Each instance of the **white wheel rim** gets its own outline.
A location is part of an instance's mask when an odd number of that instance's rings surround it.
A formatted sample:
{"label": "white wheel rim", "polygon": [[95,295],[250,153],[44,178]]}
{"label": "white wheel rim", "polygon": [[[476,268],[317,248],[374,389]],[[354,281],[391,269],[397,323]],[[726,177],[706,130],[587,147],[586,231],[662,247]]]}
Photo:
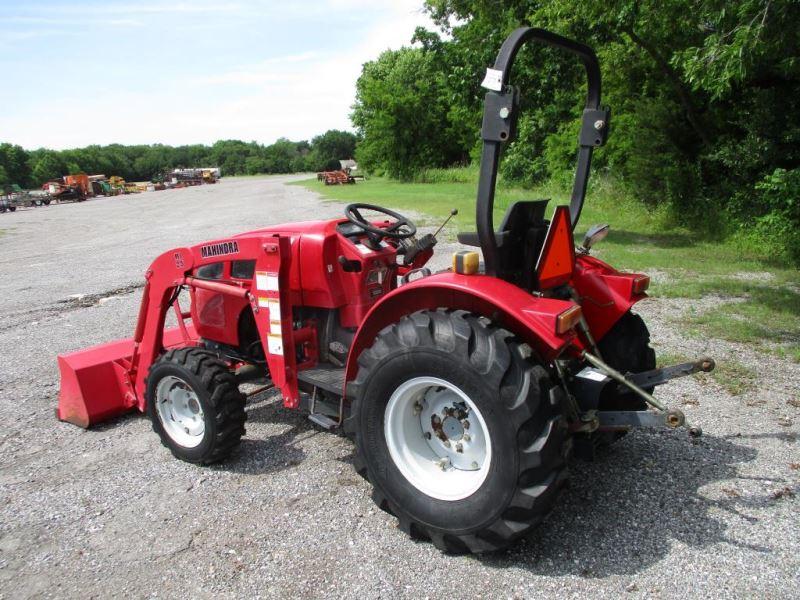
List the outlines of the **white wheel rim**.
{"label": "white wheel rim", "polygon": [[404,382],[394,391],[387,404],[384,420],[384,431],[389,453],[395,465],[411,484],[426,495],[440,500],[455,501],[469,497],[479,489],[487,477],[491,461],[491,439],[483,417],[473,402],[462,390],[445,380],[434,377],[417,377]]}
{"label": "white wheel rim", "polygon": [[205,431],[205,423],[203,410],[195,392],[183,379],[171,375],[163,378],[156,387],[156,411],[160,422],[164,430],[173,441],[183,447],[188,448],[196,447],[202,442]]}

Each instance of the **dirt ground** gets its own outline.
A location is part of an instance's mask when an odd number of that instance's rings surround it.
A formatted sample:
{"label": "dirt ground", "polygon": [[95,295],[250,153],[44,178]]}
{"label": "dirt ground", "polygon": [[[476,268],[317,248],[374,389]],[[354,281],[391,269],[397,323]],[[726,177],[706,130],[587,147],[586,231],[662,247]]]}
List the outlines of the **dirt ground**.
{"label": "dirt ground", "polygon": [[[662,401],[681,407],[706,433],[698,442],[682,432],[643,430],[632,433],[593,463],[574,462],[571,485],[550,520],[507,553],[480,557],[443,555],[429,544],[412,541],[396,528],[394,519],[374,507],[368,485],[351,469],[352,446],[346,439],[317,429],[303,414],[283,410],[275,395],[259,394],[248,406],[248,432],[237,455],[222,465],[201,468],[177,461],[161,446],[145,417],[132,414],[87,431],[54,419],[59,384],[55,355],[132,334],[144,270],[155,256],[169,248],[273,223],[341,215],[342,205],[323,202],[304,188],[282,185],[286,178],[247,178],[207,186],[24,210],[0,218],[0,598],[57,597],[406,597],[679,597],[800,597],[800,527],[797,516],[799,487],[800,365],[717,340],[683,337],[672,323],[688,310],[709,306],[720,300],[646,300],[638,309],[649,324],[657,352],[735,358],[758,371],[756,390],[737,397],[707,379],[687,378],[659,390]],[[444,244],[440,264],[448,262],[451,248]]]}

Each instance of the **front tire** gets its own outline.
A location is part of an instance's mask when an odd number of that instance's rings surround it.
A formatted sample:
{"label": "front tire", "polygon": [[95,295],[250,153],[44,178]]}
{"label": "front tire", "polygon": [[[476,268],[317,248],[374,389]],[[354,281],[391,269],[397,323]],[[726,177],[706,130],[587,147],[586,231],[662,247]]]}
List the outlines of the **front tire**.
{"label": "front tire", "polygon": [[374,486],[373,498],[380,508],[396,516],[402,530],[416,538],[429,539],[440,549],[449,552],[483,552],[503,549],[537,525],[551,510],[567,476],[567,458],[571,444],[562,410],[562,392],[543,367],[532,360],[529,348],[486,319],[460,311],[437,310],[414,313],[380,332],[372,347],[360,355],[358,375],[348,391],[356,396],[346,428],[356,436],[356,467]]}
{"label": "front tire", "polygon": [[174,456],[187,462],[199,464],[209,464],[223,460],[239,445],[241,438],[245,433],[245,399],[227,365],[213,354],[203,349],[192,347],[168,351],[151,366],[146,383],[147,410],[154,430],[159,436],[163,445],[170,449]]}

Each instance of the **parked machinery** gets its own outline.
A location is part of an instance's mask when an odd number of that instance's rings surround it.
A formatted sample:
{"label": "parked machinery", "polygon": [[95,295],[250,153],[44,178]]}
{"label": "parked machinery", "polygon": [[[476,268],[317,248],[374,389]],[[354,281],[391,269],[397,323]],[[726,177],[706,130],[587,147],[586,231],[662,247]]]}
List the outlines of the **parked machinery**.
{"label": "parked machinery", "polygon": [[[681,410],[668,408],[652,395],[655,387],[675,377],[714,368],[709,358],[657,370],[647,327],[630,309],[647,295],[648,275],[620,272],[589,253],[608,232],[608,226],[593,227],[577,249],[572,236],[583,206],[593,150],[607,141],[610,111],[601,105],[600,67],[592,48],[544,30],[520,28],[506,40],[487,76],[482,132],[483,145],[476,205],[477,232],[458,235],[465,249],[454,254],[452,268],[434,274],[426,267],[437,241],[433,234],[419,236],[411,219],[386,208],[361,203],[346,206],[344,218],[272,226],[162,253],[148,268],[134,337],[60,356],[61,386],[57,416],[84,428],[133,409],[147,413],[163,444],[182,460],[204,464],[225,459],[245,435],[245,397],[238,385],[248,377],[260,377],[280,392],[286,409],[307,409],[313,422],[326,429],[343,428],[355,441],[354,468],[371,482],[376,505],[396,516],[402,530],[450,552],[484,552],[506,547],[541,521],[551,511],[567,478],[568,459],[576,443],[586,452],[636,426],[689,427]],[[579,138],[578,163],[570,206],[557,206],[547,220],[547,200],[520,201],[510,205],[498,229],[494,225],[493,204],[500,151],[513,137],[520,107],[519,90],[508,83],[518,49],[531,40],[575,54],[587,69],[588,89]],[[170,311],[178,326],[166,329],[165,320]]]}

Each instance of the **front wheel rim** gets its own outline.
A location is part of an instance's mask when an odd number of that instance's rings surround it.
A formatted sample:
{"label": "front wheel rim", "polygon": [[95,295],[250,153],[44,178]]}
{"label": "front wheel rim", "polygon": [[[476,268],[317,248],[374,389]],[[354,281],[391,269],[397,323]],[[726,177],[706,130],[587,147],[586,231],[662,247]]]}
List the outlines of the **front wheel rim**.
{"label": "front wheel rim", "polygon": [[469,497],[482,486],[488,474],[492,457],[491,436],[482,415],[473,401],[460,388],[445,380],[434,377],[417,377],[404,382],[392,394],[387,404],[384,421],[384,433],[389,453],[396,467],[411,484],[426,495],[440,500],[455,501]]}
{"label": "front wheel rim", "polygon": [[156,388],[155,397],[156,414],[165,432],[176,443],[185,448],[194,448],[202,442],[205,432],[205,421],[202,406],[195,392],[189,384],[179,377],[173,375],[169,375],[160,380]]}

